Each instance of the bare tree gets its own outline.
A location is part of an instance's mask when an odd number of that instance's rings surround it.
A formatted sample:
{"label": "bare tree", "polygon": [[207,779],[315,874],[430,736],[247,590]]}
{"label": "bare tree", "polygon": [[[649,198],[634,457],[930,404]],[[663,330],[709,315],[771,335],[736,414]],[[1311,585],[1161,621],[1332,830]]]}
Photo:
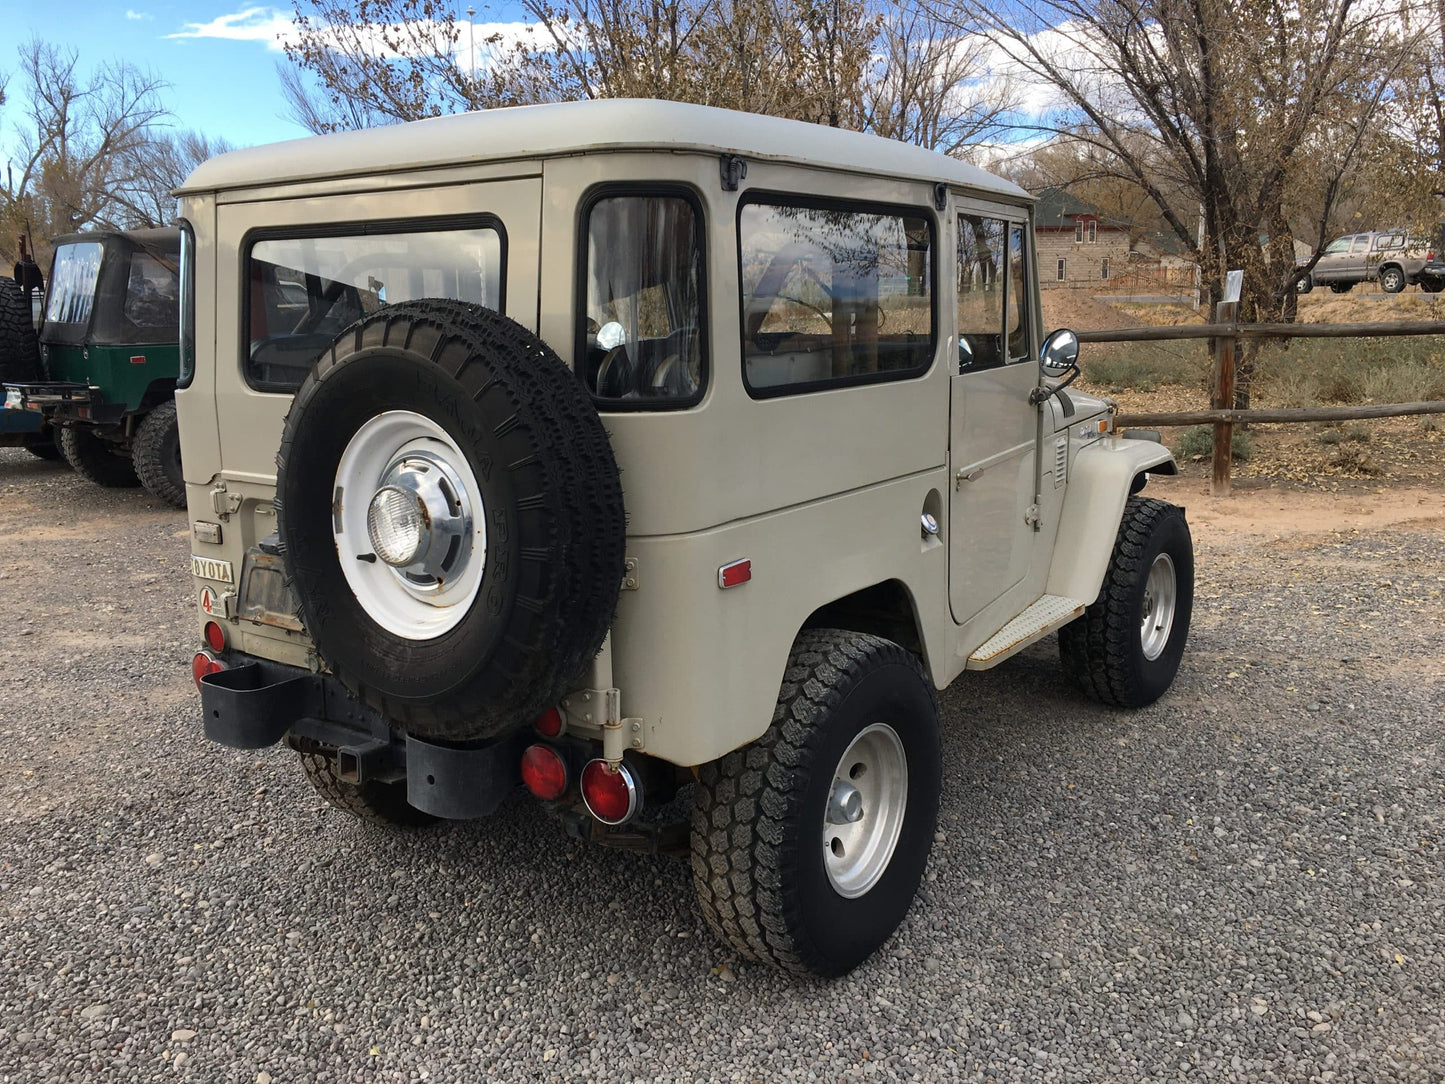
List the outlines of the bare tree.
{"label": "bare tree", "polygon": [[25,106],[15,127],[17,154],[6,174],[0,213],[0,259],[9,260],[16,235],[27,232],[42,246],[51,236],[93,226],[114,227],[156,224],[141,210],[141,193],[148,183],[149,152],[157,123],[168,115],[159,98],[162,81],[130,65],[103,65],[87,79],[78,72],[78,56],[36,39],[22,47],[20,68]]}
{"label": "bare tree", "polygon": [[51,237],[90,228],[133,228],[162,225],[174,219],[175,205],[170,193],[198,162],[230,146],[193,132],[174,133],[165,126],[170,116],[161,99],[166,86],[158,77],[127,64],[103,64],[88,76],[81,73],[78,55],[35,39],[21,48],[20,84],[12,99],[16,152],[0,187],[0,262],[9,263],[16,254],[16,238],[28,235],[43,263]]}
{"label": "bare tree", "polygon": [[867,129],[877,134],[954,155],[963,155],[970,144],[1000,136],[1020,104],[1012,81],[1006,74],[992,71],[989,62],[990,43],[978,36],[962,34],[941,20],[926,5],[909,0],[891,7],[880,23],[872,72],[864,84],[863,95]]}
{"label": "bare tree", "polygon": [[[1400,33],[1400,12],[1349,0],[1042,0],[1028,10],[977,0],[946,0],[946,16],[958,27],[978,30],[1008,54],[1027,76],[1052,88],[1060,105],[1043,127],[1095,145],[1110,170],[1145,191],[1182,244],[1199,260],[1207,283],[1217,290],[1226,268],[1241,267],[1246,274],[1241,319],[1277,319],[1292,309],[1296,280],[1291,196],[1307,176],[1319,182],[1306,233],[1315,247],[1329,239],[1341,187],[1370,141],[1395,77],[1413,47]],[[1249,349],[1241,360],[1237,402],[1247,406],[1255,352]],[[1202,212],[1203,244],[1197,239]]]}
{"label": "bare tree", "polygon": [[177,202],[172,194],[197,166],[211,157],[235,149],[224,138],[212,138],[194,130],[156,133],[149,142],[137,150],[135,167],[136,183],[125,195],[124,204],[134,224],[161,225],[174,221],[178,211]]}
{"label": "bare tree", "polygon": [[[991,107],[966,86],[978,57],[965,43],[945,40],[942,30],[909,0],[904,7],[884,0],[518,0],[525,28],[506,37],[491,24],[473,52],[468,29],[433,0],[297,0],[297,40],[289,45],[282,80],[295,119],[318,133],[478,108],[585,98],[643,97],[685,101],[863,129],[950,150],[987,126]],[[904,78],[892,78],[887,55],[906,57],[911,68]],[[930,76],[923,70],[936,62],[942,67]]]}

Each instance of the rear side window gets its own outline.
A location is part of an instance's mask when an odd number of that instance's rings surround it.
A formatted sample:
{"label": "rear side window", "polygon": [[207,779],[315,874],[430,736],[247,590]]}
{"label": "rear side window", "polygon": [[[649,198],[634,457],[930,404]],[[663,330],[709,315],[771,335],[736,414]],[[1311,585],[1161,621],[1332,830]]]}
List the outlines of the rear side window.
{"label": "rear side window", "polygon": [[410,229],[375,227],[255,240],[246,256],[246,370],[248,382],[264,390],[295,390],[318,357],[345,326],[389,304],[421,298],[449,298],[503,311],[504,236],[495,224],[418,230],[413,223]]}
{"label": "rear side window", "polygon": [[96,241],[61,246],[56,252],[45,316],[47,322],[63,324],[88,324],[91,316],[98,278],[102,262],[103,246]]}
{"label": "rear side window", "polygon": [[586,247],[581,269],[582,291],[578,357],[578,374],[601,407],[612,410],[681,408],[699,402],[705,385],[704,253],[701,210],[685,191],[636,193],[610,190],[590,200],[583,209],[583,225]]}
{"label": "rear side window", "polygon": [[749,394],[761,397],[921,375],[932,363],[935,333],[932,217],[922,212],[788,199],[759,199],[742,205],[738,218],[744,375]]}
{"label": "rear side window", "polygon": [[139,251],[130,256],[127,287],[123,311],[124,318],[140,329],[152,329],[170,336],[175,334],[179,320],[179,284],[177,264],[172,260],[167,262],[154,253]]}

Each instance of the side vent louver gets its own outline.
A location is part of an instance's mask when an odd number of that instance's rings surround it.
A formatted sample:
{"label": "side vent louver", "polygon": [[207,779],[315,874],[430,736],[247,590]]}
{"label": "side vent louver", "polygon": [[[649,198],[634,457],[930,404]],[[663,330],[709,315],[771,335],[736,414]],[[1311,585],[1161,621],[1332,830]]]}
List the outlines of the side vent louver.
{"label": "side vent louver", "polygon": [[1054,468],[1053,472],[1055,489],[1063,486],[1066,480],[1067,472],[1069,443],[1067,438],[1061,438],[1056,441]]}

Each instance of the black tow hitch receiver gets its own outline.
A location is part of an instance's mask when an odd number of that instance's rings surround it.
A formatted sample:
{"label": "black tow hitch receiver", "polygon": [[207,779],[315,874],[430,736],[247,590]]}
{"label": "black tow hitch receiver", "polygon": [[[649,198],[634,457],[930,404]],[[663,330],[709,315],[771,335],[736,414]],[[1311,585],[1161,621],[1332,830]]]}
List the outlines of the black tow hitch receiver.
{"label": "black tow hitch receiver", "polygon": [[226,746],[241,749],[255,749],[270,746],[280,741],[297,721],[306,717],[323,715],[323,694],[320,678],[309,673],[272,681],[259,663],[248,663],[207,675],[200,684],[206,738]]}

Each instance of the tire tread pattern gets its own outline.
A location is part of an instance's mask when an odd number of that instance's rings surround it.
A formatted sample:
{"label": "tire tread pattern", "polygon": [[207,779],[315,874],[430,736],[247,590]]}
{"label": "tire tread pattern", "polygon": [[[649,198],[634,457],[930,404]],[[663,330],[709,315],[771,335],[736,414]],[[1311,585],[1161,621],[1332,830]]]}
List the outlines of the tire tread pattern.
{"label": "tire tread pattern", "polygon": [[60,428],[58,444],[65,459],[76,473],[97,485],[107,488],[130,488],[141,484],[129,455],[113,452],[107,444],[88,427],[83,425],[71,425]]}
{"label": "tire tread pattern", "polygon": [[334,751],[308,743],[297,750],[304,772],[314,789],[332,806],[361,820],[398,827],[420,827],[434,823],[437,818],[406,803],[405,783],[368,782],[353,785],[337,775]]}
{"label": "tire tread pattern", "polygon": [[864,675],[877,667],[896,663],[914,671],[933,694],[917,657],[897,644],[869,634],[822,629],[802,631],[790,655],[772,722],[762,738],[699,769],[692,829],[691,865],[699,906],[709,927],[747,959],[807,975],[835,974],[837,969],[798,934],[806,927],[798,895],[785,890],[783,871],[794,866],[799,841],[789,827],[795,820],[792,804],[816,769],[814,742],[818,722],[832,713]]}
{"label": "tire tread pattern", "polygon": [[148,412],[138,426],[132,448],[132,460],[136,474],[142,486],[155,497],[177,508],[186,508],[186,491],[183,477],[180,472],[178,457],[173,459],[172,442],[177,440],[177,410],[174,400],[168,400]]}
{"label": "tire tread pattern", "polygon": [[13,279],[0,278],[0,382],[26,383],[42,380],[42,369],[37,338],[31,317],[29,302],[21,288]]}

